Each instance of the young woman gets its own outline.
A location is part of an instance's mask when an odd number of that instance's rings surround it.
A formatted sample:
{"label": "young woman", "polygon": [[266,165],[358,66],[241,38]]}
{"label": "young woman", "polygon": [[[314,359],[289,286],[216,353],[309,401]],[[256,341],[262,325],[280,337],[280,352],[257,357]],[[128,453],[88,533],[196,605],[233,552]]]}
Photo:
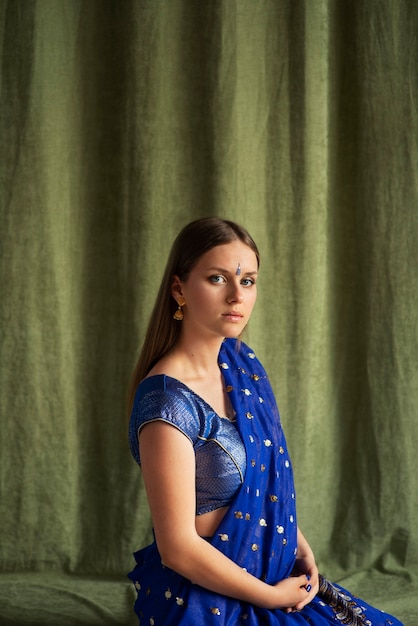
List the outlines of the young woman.
{"label": "young woman", "polygon": [[161,626],[215,624],[220,626],[269,624],[358,625],[400,625],[400,621],[353,598],[349,593],[319,576],[313,552],[297,524],[292,469],[273,393],[264,369],[251,350],[238,339],[249,320],[256,300],[259,254],[256,245],[246,230],[231,221],[205,217],[186,226],[174,242],[132,383],[130,441],[133,456],[141,466],[152,518],[155,542],[135,554],[137,565],[130,575],[138,593],[135,609],[141,625]]}

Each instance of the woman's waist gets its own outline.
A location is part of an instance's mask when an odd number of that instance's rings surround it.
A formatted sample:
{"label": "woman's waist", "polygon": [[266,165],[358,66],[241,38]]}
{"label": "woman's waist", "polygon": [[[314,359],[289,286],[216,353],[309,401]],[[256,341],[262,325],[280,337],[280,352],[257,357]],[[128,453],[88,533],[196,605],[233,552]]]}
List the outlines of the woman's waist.
{"label": "woman's waist", "polygon": [[196,516],[195,521],[196,531],[198,535],[204,538],[211,538],[215,533],[218,527],[222,521],[230,506],[223,506],[216,509]]}

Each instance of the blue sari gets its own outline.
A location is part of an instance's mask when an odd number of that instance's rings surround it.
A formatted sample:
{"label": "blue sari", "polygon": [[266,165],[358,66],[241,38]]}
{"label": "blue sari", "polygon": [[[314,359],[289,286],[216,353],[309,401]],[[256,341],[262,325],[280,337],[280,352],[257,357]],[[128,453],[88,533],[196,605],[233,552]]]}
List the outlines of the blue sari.
{"label": "blue sari", "polygon": [[[235,340],[225,340],[219,354],[219,362],[236,416],[237,426],[246,450],[247,464],[244,481],[234,497],[215,534],[208,541],[232,560],[253,575],[269,584],[273,584],[291,575],[295,565],[297,550],[297,525],[295,492],[292,468],[274,395],[263,367],[248,347],[241,343],[239,350]],[[135,609],[140,625],[164,626],[239,625],[255,626],[261,624],[291,626],[295,625],[334,626],[403,626],[399,620],[368,605],[340,587],[320,577],[320,590],[314,600],[301,611],[287,614],[282,610],[267,610],[205,589],[191,582],[163,565],[155,542],[135,554],[136,566],[129,575],[138,593]],[[136,437],[136,428],[130,433]]]}

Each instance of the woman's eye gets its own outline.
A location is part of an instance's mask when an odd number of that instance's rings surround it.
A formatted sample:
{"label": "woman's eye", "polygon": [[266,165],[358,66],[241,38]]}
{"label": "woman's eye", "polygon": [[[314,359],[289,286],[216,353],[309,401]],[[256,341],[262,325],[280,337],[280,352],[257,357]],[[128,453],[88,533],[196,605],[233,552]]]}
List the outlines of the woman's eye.
{"label": "woman's eye", "polygon": [[244,286],[248,286],[255,285],[255,280],[252,278],[243,278],[241,282]]}
{"label": "woman's eye", "polygon": [[221,275],[212,275],[214,276],[210,276],[209,281],[213,283],[220,283],[225,282],[225,278]]}

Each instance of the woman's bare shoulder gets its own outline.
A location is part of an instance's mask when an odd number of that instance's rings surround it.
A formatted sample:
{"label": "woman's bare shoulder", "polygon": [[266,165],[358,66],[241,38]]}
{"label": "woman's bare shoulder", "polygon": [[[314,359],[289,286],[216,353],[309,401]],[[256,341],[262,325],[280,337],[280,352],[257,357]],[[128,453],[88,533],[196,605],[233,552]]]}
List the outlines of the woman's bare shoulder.
{"label": "woman's bare shoulder", "polygon": [[181,368],[179,367],[178,360],[170,355],[165,355],[154,365],[148,373],[146,377],[147,378],[158,375],[165,375],[174,378],[179,378],[178,373],[181,372]]}

